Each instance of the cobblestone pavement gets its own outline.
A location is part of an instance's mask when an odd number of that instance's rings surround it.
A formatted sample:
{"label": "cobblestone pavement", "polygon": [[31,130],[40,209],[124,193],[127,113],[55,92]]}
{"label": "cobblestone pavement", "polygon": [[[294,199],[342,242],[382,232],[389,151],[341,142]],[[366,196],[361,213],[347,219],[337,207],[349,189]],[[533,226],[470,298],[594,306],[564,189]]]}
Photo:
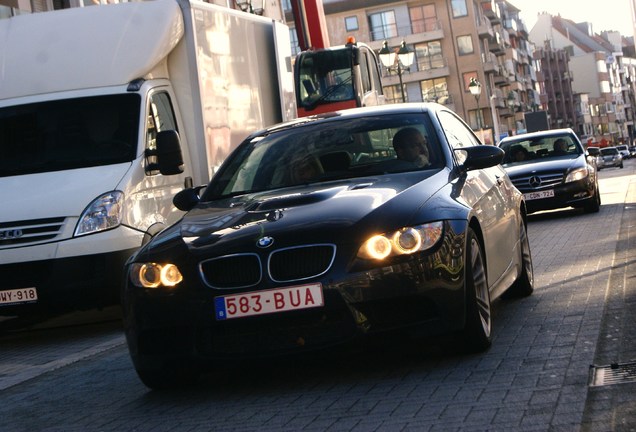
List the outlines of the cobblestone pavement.
{"label": "cobblestone pavement", "polygon": [[[4,335],[0,340],[0,431],[350,431],[636,431],[636,375],[626,369],[636,358],[636,163],[628,160],[623,171],[603,171],[602,191],[617,191],[603,194],[603,205],[598,215],[566,211],[531,216],[529,232],[535,267],[536,291],[529,299],[497,301],[493,304],[495,336],[491,350],[479,355],[458,355],[443,349],[444,343],[415,346],[393,342],[383,348],[373,347],[307,359],[286,359],[234,367],[203,378],[194,388],[170,393],[149,392],[135,376],[119,327],[111,325],[87,327],[92,333],[76,340],[69,334],[40,332]],[[590,385],[594,373],[611,364],[624,375],[615,385],[608,382]],[[61,345],[64,338],[73,340]]]}

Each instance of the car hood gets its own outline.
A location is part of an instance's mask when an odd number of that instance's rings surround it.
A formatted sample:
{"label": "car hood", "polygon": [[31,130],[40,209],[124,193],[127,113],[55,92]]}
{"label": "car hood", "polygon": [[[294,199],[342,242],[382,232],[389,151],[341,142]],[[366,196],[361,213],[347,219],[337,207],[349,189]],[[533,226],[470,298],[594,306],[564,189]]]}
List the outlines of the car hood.
{"label": "car hood", "polygon": [[565,172],[585,165],[585,160],[584,155],[574,156],[568,157],[563,157],[542,161],[532,160],[528,162],[514,165],[507,164],[503,165],[504,168],[510,177],[513,178],[520,176],[543,172]]}
{"label": "car hood", "polygon": [[[208,251],[219,248],[225,254],[232,253],[233,247],[243,250],[246,242],[255,246],[258,239],[270,235],[279,246],[297,244],[300,240],[304,243],[343,243],[342,238],[355,242],[371,234],[399,228],[408,224],[415,212],[441,188],[448,182],[448,172],[442,171],[434,175],[424,172],[406,173],[368,178],[362,178],[249,194],[200,204],[185,215],[179,223],[161,233],[149,246],[156,250],[165,249],[166,245],[161,243],[179,240],[185,243],[191,251]],[[421,183],[426,178],[425,185]]]}

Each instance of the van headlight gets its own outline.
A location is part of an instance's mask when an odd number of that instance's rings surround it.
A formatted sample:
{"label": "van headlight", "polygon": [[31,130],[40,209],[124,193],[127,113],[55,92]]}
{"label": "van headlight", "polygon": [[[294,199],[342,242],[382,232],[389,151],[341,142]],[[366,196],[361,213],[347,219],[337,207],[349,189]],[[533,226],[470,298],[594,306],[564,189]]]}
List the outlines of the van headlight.
{"label": "van headlight", "polygon": [[124,196],[123,192],[119,191],[112,191],[97,198],[87,207],[81,215],[74,234],[76,236],[86,235],[114,228],[120,225],[122,217],[122,211]]}
{"label": "van headlight", "polygon": [[391,256],[411,254],[429,249],[435,245],[443,235],[443,222],[440,221],[412,227],[405,227],[391,233],[375,235],[365,241],[358,251],[358,258],[367,259],[381,260]]}

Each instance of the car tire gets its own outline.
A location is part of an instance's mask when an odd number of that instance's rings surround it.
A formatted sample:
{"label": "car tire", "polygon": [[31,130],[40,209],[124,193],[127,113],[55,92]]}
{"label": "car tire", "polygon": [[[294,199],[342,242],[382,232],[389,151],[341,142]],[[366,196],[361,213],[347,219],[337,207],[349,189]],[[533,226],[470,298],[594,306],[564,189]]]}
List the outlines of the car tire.
{"label": "car tire", "polygon": [[526,225],[522,221],[519,236],[520,250],[521,273],[515,281],[508,289],[504,295],[508,298],[513,297],[517,298],[526,297],[532,294],[534,290],[534,285],[533,266],[532,259]]}
{"label": "car tire", "polygon": [[465,326],[461,333],[461,341],[464,348],[470,352],[483,352],[491,346],[492,340],[491,336],[492,316],[490,297],[482,247],[474,231],[468,227],[466,246],[466,274],[465,278],[466,294],[466,315]]}
{"label": "car tire", "polygon": [[189,367],[183,364],[179,365],[175,364],[171,364],[160,368],[155,368],[151,369],[141,368],[136,369],[137,374],[141,381],[150,389],[159,391],[164,390],[168,390],[180,388],[188,386],[194,383],[200,374],[197,368]]}
{"label": "car tire", "polygon": [[598,186],[595,187],[594,196],[590,198],[584,206],[584,211],[587,213],[594,213],[599,212],[601,204],[601,199],[599,191]]}

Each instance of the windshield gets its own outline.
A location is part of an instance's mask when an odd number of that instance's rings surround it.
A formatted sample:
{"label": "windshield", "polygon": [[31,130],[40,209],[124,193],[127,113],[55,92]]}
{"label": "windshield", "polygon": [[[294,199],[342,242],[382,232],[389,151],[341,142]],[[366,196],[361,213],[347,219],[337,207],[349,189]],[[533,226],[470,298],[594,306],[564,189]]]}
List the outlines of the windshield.
{"label": "windshield", "polygon": [[577,157],[583,153],[583,149],[576,138],[569,134],[561,134],[557,135],[537,136],[532,138],[522,137],[518,139],[506,140],[499,145],[506,153],[504,160],[502,164],[505,166],[548,160],[558,158],[566,158]]}
{"label": "windshield", "polygon": [[399,172],[441,169],[444,165],[444,158],[440,146],[428,117],[420,114],[416,116],[392,115],[341,120],[292,127],[266,136],[258,136],[241,144],[215,176],[201,200],[206,201],[222,197],[312,183]]}
{"label": "windshield", "polygon": [[618,149],[616,148],[601,148],[600,152],[602,156],[603,155],[614,155],[618,154]]}
{"label": "windshield", "polygon": [[140,96],[135,94],[123,94],[52,101],[0,108],[0,177],[71,169],[128,162],[134,159],[137,145],[140,108]]}
{"label": "windshield", "polygon": [[352,50],[348,49],[336,50],[309,51],[301,54],[298,59],[298,79],[296,80],[298,104],[303,107],[311,107],[322,102],[331,102],[351,100],[355,98],[352,75]]}

